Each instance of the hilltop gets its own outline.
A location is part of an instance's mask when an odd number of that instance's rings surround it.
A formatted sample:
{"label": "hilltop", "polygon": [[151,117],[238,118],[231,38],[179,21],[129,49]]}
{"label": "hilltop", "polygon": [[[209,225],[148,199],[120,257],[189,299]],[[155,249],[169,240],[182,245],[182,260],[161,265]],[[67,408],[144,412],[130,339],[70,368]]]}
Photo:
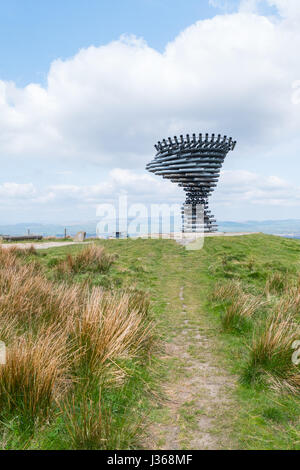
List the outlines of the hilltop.
{"label": "hilltop", "polygon": [[[69,341],[65,334],[69,332],[74,342],[81,345],[83,356],[72,358],[74,346],[69,346],[63,356],[62,377],[55,378],[64,386],[57,397],[51,377],[50,359],[60,360],[50,342],[48,351],[40,341],[37,346],[49,360],[49,386],[48,403],[37,395],[36,412],[28,415],[28,405],[22,401],[22,393],[28,392],[22,375],[16,377],[6,368],[5,377],[12,393],[18,386],[19,406],[13,404],[5,388],[0,388],[2,445],[6,448],[67,448],[236,449],[300,449],[300,369],[292,360],[292,342],[299,338],[300,241],[260,234],[240,237],[207,237],[202,250],[190,251],[170,240],[97,240],[95,245],[58,247],[40,251],[24,250],[16,255],[20,261],[8,259],[2,263],[2,274],[19,291],[17,283],[21,281],[22,295],[14,297],[12,306],[3,286],[1,307],[13,328],[28,334],[32,345],[40,328],[45,330],[43,304],[47,311],[47,322],[53,322],[62,334],[60,341]],[[17,352],[16,335],[9,336],[7,319],[1,330],[7,335],[8,349]],[[120,311],[122,336],[115,335],[115,311]],[[36,290],[33,297],[23,281],[31,272],[36,277],[27,283]],[[98,317],[97,301],[104,302],[106,321]],[[13,320],[11,311],[19,312],[17,301],[23,303],[22,317]],[[64,314],[65,308],[74,320],[75,330]],[[26,374],[26,381],[35,372],[38,362]],[[43,422],[43,409],[47,410],[48,421]],[[31,386],[30,395],[35,398],[35,386]],[[99,384],[103,389],[99,406]],[[101,359],[102,370],[93,357]],[[83,428],[81,423],[88,423],[89,429]],[[10,276],[15,270],[18,274],[16,278]],[[106,350],[101,346],[105,337]],[[27,336],[17,341],[28,341]],[[38,373],[41,381],[45,375]]]}

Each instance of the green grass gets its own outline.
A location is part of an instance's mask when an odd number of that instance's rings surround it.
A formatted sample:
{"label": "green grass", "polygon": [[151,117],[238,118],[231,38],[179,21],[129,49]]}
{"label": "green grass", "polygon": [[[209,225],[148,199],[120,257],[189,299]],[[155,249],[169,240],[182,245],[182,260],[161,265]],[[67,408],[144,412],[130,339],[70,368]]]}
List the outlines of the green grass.
{"label": "green grass", "polygon": [[[268,325],[268,318],[273,314],[275,296],[272,296],[268,306],[264,306],[252,320],[252,326],[249,332],[244,328],[240,336],[227,331],[219,333],[222,343],[222,352],[226,364],[245,384],[238,385],[235,394],[240,411],[235,422],[235,437],[239,443],[239,448],[254,449],[300,449],[300,412],[299,389],[298,396],[290,394],[286,391],[273,391],[268,384],[261,379],[266,376],[265,372],[269,371],[276,375],[285,372],[285,368],[292,368],[291,355],[291,350],[284,349],[283,354],[271,358],[260,356],[260,363],[252,357],[249,348],[254,338],[258,339]],[[279,300],[283,287],[282,278],[287,285],[296,281],[300,268],[300,243],[296,240],[288,240],[272,236],[256,235],[232,239],[214,239],[206,240],[206,246],[201,254],[205,259],[205,263],[210,275],[203,275],[210,285],[215,283],[217,279],[222,282],[229,280],[239,280],[244,291],[258,297],[263,296],[267,279],[273,280],[271,285],[273,294],[277,294]],[[224,313],[224,304],[209,300],[206,305],[207,313],[213,324],[221,320]],[[299,310],[294,321],[299,321]]]}
{"label": "green grass", "polygon": [[[178,294],[180,287],[184,285],[191,324],[205,328],[214,342],[214,349],[211,353],[220,366],[226,368],[233,377],[237,377],[232,406],[227,414],[228,430],[233,448],[248,449],[300,449],[300,402],[297,396],[273,390],[265,383],[244,384],[239,379],[249,364],[249,349],[253,336],[259,335],[277,297],[283,289],[281,279],[295,280],[300,270],[300,241],[280,238],[261,234],[241,237],[218,237],[205,239],[204,249],[197,251],[188,251],[174,242],[165,240],[100,240],[95,243],[105,246],[106,251],[119,257],[107,272],[91,272],[83,270],[68,277],[67,283],[85,283],[90,286],[99,286],[111,290],[137,289],[150,294],[152,314],[158,324],[156,329],[157,343],[170,342],[182,329],[181,305]],[[154,353],[149,367],[138,361],[120,365],[128,370],[128,379],[121,391],[104,390],[103,400],[112,412],[117,439],[110,444],[119,448],[138,448],[142,446],[142,424],[147,416],[157,424],[168,421],[167,409],[162,405],[163,396],[159,384],[175,376],[182,379],[182,359],[172,360],[158,358],[160,354]],[[66,426],[68,412],[64,409],[46,426],[39,426],[33,434],[31,429],[21,430],[17,417],[2,424],[2,439],[4,448],[71,448],[75,443]],[[224,329],[222,324],[226,307],[224,303],[212,301],[211,295],[216,284],[232,280],[239,281],[245,294],[256,298],[264,295],[265,283],[275,272],[279,275],[272,283],[270,307],[261,306],[251,319],[244,322],[235,321],[233,328]],[[55,267],[69,255],[75,256],[83,247],[79,245],[48,249],[25,257],[24,262],[34,261],[48,277],[56,282]],[[198,410],[193,403],[187,403],[181,408],[179,419],[183,432],[195,433],[195,419],[202,410]],[[128,427],[133,408],[135,409],[141,425],[134,434]],[[96,384],[88,390],[88,397],[96,403],[99,390]],[[197,347],[191,342],[190,351],[201,359]],[[78,386],[78,403],[83,402],[83,388]],[[216,433],[222,433],[223,423],[219,423]],[[186,446],[186,435],[181,445]]]}

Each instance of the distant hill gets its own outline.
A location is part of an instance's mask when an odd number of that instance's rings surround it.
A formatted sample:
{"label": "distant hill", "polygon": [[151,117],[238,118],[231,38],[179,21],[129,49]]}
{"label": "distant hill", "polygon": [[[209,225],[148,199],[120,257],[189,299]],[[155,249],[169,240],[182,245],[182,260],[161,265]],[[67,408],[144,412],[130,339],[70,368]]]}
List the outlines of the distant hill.
{"label": "distant hill", "polygon": [[83,230],[87,232],[89,236],[95,235],[96,231],[96,222],[88,222],[69,225],[49,224],[45,224],[33,223],[27,222],[29,223],[23,223],[8,225],[0,225],[0,234],[5,235],[23,235],[27,234],[29,229],[31,234],[37,234],[45,236],[63,236],[65,228],[67,229],[67,235],[73,236],[79,231]]}
{"label": "distant hill", "polygon": [[[96,232],[97,220],[93,221],[88,221],[66,225],[56,224],[49,224],[31,223],[33,222],[13,224],[0,225],[0,234],[5,235],[25,235],[29,229],[31,234],[37,234],[45,236],[63,236],[65,227],[67,230],[67,235],[74,236],[78,231],[82,230],[86,231],[88,236],[95,236]],[[297,237],[300,237],[300,219],[287,219],[285,220],[245,221],[246,222],[224,221],[218,221],[219,231],[230,232],[262,232],[268,234],[274,234]],[[141,225],[141,229],[140,233],[146,233],[147,221]]]}
{"label": "distant hill", "polygon": [[300,219],[287,219],[285,220],[276,220],[254,221],[237,222],[231,221],[219,221],[219,230],[221,231],[228,232],[232,231],[259,232],[270,234],[287,235],[300,236]]}

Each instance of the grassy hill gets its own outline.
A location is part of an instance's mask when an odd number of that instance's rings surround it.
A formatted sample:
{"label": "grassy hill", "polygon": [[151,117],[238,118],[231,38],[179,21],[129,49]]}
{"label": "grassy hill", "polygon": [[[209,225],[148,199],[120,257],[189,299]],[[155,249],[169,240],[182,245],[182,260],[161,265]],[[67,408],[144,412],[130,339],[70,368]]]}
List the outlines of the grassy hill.
{"label": "grassy hill", "polygon": [[[300,368],[292,362],[292,343],[300,337],[300,241],[265,235],[251,235],[242,237],[207,238],[201,251],[189,251],[170,240],[96,240],[96,248],[69,246],[37,252],[30,250],[1,255],[0,309],[1,313],[0,337],[7,345],[7,365],[0,366],[1,438],[2,448],[162,448],[173,444],[169,437],[176,434],[173,442],[180,448],[193,448],[197,445],[209,448],[300,449]],[[221,400],[220,393],[208,394],[210,383],[224,377],[230,386]],[[203,432],[203,440],[194,441]],[[201,371],[209,361],[212,366]],[[190,389],[181,394],[187,383]],[[173,404],[168,394],[176,397]]]}

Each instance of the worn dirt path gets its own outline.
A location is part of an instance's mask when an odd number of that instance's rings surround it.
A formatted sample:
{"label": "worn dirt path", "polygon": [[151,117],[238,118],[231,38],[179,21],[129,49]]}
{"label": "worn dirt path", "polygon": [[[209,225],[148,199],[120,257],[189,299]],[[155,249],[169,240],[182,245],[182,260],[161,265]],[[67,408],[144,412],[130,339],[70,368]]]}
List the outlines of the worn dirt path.
{"label": "worn dirt path", "polygon": [[180,285],[178,293],[179,301],[177,308],[179,313],[175,313],[176,307],[174,301],[174,309],[173,322],[170,326],[171,340],[164,345],[165,352],[161,359],[165,363],[169,364],[168,378],[162,385],[164,398],[152,417],[144,447],[150,449],[174,450],[181,449],[225,449],[236,448],[230,436],[233,425],[234,405],[232,394],[236,379],[226,371],[225,367],[219,363],[218,348],[214,329],[210,327],[207,317],[199,312],[202,307],[195,300],[194,292],[196,287],[192,285]]}

